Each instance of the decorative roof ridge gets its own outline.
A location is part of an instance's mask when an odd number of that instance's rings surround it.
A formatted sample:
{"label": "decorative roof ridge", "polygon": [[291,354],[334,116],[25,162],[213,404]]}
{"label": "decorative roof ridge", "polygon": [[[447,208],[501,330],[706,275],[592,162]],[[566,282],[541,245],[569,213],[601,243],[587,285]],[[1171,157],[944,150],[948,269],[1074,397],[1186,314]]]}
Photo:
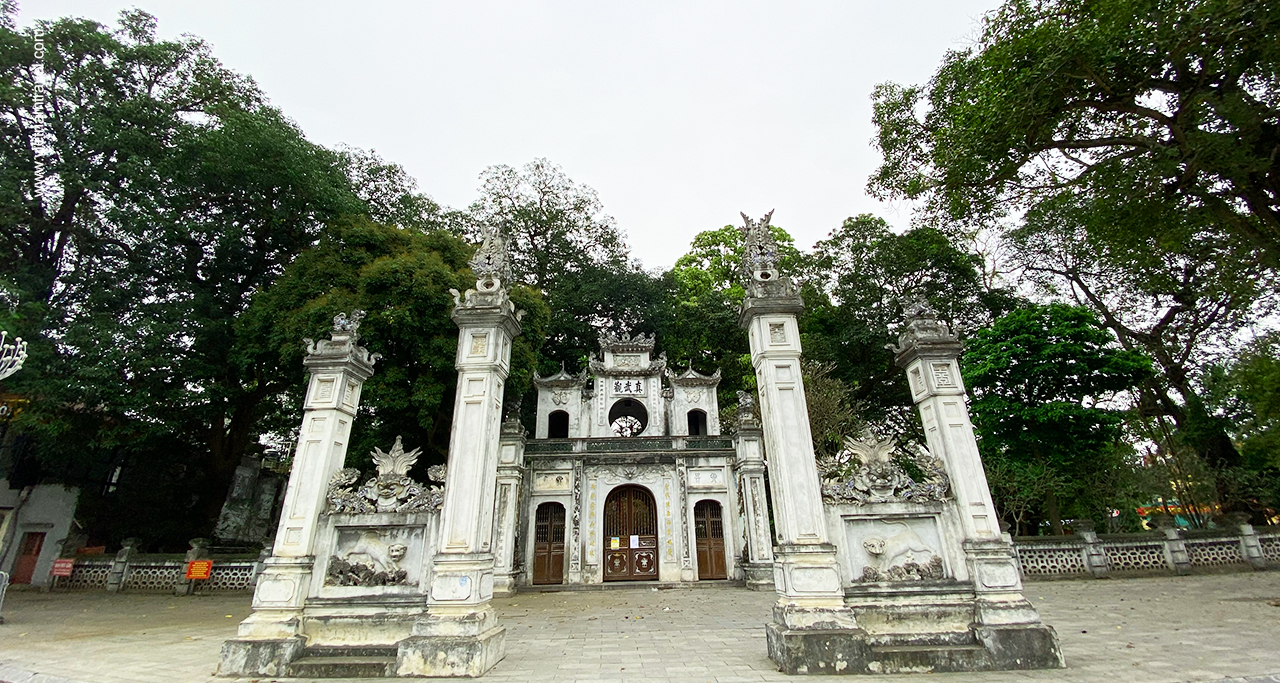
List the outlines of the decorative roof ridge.
{"label": "decorative roof ridge", "polygon": [[583,384],[587,381],[588,374],[588,370],[584,369],[579,373],[575,375],[567,372],[564,364],[562,361],[560,370],[553,374],[545,377],[538,374],[536,370],[534,372],[533,380],[536,385],[543,386],[571,386]]}
{"label": "decorative roof ridge", "polygon": [[637,333],[630,337],[625,334],[615,335],[606,331],[601,333],[599,341],[601,350],[616,351],[652,351],[655,345],[656,335],[652,334],[648,335]]}
{"label": "decorative roof ridge", "polygon": [[709,375],[703,374],[695,370],[690,363],[688,367],[683,373],[677,374],[669,368],[666,373],[668,378],[673,384],[684,385],[711,385],[718,384],[721,378],[721,371],[718,367],[713,374]]}

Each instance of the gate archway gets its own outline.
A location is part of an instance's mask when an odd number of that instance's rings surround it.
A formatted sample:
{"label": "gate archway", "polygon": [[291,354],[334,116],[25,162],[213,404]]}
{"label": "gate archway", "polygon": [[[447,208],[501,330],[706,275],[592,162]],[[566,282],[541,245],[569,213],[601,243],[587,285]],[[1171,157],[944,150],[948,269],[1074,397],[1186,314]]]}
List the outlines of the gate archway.
{"label": "gate archway", "polygon": [[642,580],[654,580],[658,578],[657,510],[653,495],[644,487],[633,485],[617,487],[608,495],[604,508],[604,534],[603,539],[605,564],[603,577],[605,581]]}

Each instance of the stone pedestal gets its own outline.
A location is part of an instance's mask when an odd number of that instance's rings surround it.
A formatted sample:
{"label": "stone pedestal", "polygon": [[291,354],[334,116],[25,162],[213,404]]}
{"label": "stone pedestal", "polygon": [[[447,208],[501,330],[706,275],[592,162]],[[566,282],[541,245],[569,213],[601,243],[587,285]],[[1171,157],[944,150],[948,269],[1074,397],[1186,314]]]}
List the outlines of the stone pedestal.
{"label": "stone pedestal", "polygon": [[770,657],[787,673],[834,673],[844,670],[836,663],[866,648],[851,609],[845,606],[842,582],[834,546],[828,540],[801,369],[801,346],[796,314],[804,307],[796,287],[777,270],[777,249],[770,232],[769,215],[757,222],[743,216],[746,226],[743,274],[746,296],[740,314],[740,323],[747,329],[759,396],[764,445],[773,497],[774,526],[778,543],[774,559],[774,582],[778,597],[767,633]]}
{"label": "stone pedestal", "polygon": [[471,264],[478,277],[476,289],[454,294],[455,306],[452,316],[460,329],[456,363],[458,379],[439,540],[428,597],[428,615],[415,623],[412,636],[399,643],[396,671],[399,676],[468,677],[480,676],[503,658],[505,633],[490,604],[495,588],[494,510],[500,447],[500,427],[504,388],[510,366],[511,342],[520,331],[517,312],[503,283],[508,277],[504,242],[500,235],[491,232]]}
{"label": "stone pedestal", "polygon": [[253,613],[238,626],[238,638],[225,642],[218,674],[225,676],[283,675],[288,664],[299,656],[306,641],[303,632],[303,607],[312,582],[319,516],[325,510],[327,486],[333,474],[344,466],[351,426],[358,409],[362,384],[372,375],[377,356],[357,345],[359,321],[364,314],[358,312],[349,319],[345,314],[335,317],[331,340],[308,341],[308,354],[303,363],[310,373],[302,423],[271,556],[265,562],[253,597]]}
{"label": "stone pedestal", "polygon": [[973,593],[972,634],[984,653],[961,667],[942,670],[1057,668],[1065,666],[1053,629],[1041,623],[1035,608],[1023,596],[1015,548],[1001,532],[970,420],[958,361],[962,348],[957,336],[926,307],[919,306],[909,312],[906,326],[894,351],[897,364],[906,371],[911,394],[921,416],[930,455],[941,460],[950,483],[950,520],[961,542],[965,573],[956,572],[956,576],[971,583]]}

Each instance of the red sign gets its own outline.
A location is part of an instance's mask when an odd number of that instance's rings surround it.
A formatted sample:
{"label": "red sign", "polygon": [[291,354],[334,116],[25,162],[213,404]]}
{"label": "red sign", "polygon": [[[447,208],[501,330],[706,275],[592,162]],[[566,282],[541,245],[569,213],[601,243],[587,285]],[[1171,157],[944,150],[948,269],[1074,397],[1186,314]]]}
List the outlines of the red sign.
{"label": "red sign", "polygon": [[210,579],[213,560],[195,560],[188,562],[185,577],[192,580],[205,580]]}
{"label": "red sign", "polygon": [[75,560],[73,559],[55,559],[49,575],[56,577],[69,577],[71,576]]}

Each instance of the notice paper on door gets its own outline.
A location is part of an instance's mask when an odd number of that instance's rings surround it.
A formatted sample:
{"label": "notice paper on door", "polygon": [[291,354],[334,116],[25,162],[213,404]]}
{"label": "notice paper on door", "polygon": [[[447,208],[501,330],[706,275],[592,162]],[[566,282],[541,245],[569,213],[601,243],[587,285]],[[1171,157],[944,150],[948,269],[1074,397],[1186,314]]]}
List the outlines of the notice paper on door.
{"label": "notice paper on door", "polygon": [[610,542],[610,549],[615,550],[620,548],[620,537],[611,537]]}
{"label": "notice paper on door", "polygon": [[636,549],[640,547],[639,536],[637,535],[630,535],[630,548]]}

